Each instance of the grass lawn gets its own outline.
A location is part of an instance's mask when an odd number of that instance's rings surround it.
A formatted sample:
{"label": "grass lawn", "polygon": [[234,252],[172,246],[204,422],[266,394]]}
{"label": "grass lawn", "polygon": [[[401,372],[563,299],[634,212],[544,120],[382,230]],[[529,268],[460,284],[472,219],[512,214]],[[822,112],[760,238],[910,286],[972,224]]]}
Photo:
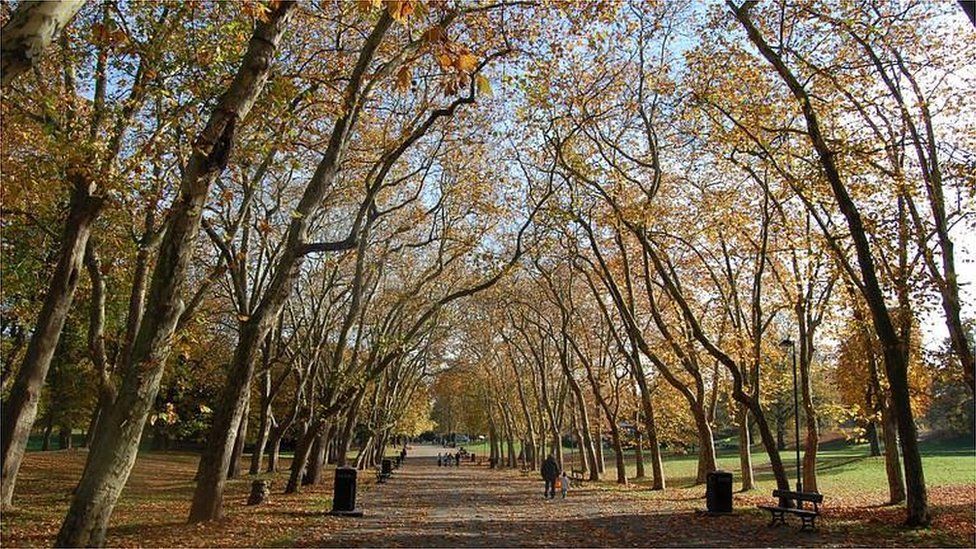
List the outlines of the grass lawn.
{"label": "grass lawn", "polygon": [[[883,456],[870,457],[868,444],[847,444],[841,440],[821,445],[818,455],[818,480],[820,491],[825,494],[852,495],[886,489],[887,483]],[[923,466],[928,486],[972,486],[976,490],[976,445],[973,440],[958,439],[949,441],[922,441]],[[680,455],[666,454],[663,461],[665,477],[669,486],[689,487],[694,485],[697,469],[697,458],[695,454]],[[771,491],[775,486],[767,455],[760,445],[755,445],[751,452],[756,483],[760,491]],[[737,449],[718,451],[718,468],[733,473],[737,485],[740,479],[739,456]],[[780,453],[791,482],[795,479],[795,454],[791,447]],[[582,459],[578,449],[563,447],[566,468],[578,467]],[[615,478],[614,451],[605,447],[604,458],[608,478]],[[487,442],[463,445],[468,451],[487,456],[490,450]],[[628,479],[637,475],[633,451],[626,451],[625,456]],[[646,475],[651,473],[645,449]],[[444,451],[455,451],[449,447]],[[520,446],[516,442],[516,452]]]}
{"label": "grass lawn", "polygon": [[[841,441],[835,441],[822,446],[818,454],[818,482],[820,491],[825,494],[854,495],[886,489],[887,484],[883,456],[871,457],[867,444],[847,444]],[[954,486],[969,485],[976,488],[976,447],[972,441],[957,440],[953,441],[922,441],[921,446],[926,483],[930,486]],[[697,459],[695,455],[676,456],[671,455],[664,458],[664,471],[667,482],[672,485],[686,487],[694,484],[697,468]],[[771,491],[775,484],[766,452],[757,446],[752,449],[753,466],[758,488],[762,491]],[[739,458],[737,450],[719,451],[718,462],[719,469],[732,472],[737,485],[740,477]],[[795,451],[791,448],[780,453],[791,482],[795,479]],[[627,454],[628,477],[632,477],[636,472],[632,453]],[[608,472],[614,467],[613,452],[609,450],[605,458]],[[646,474],[650,475],[650,468],[646,467]]]}

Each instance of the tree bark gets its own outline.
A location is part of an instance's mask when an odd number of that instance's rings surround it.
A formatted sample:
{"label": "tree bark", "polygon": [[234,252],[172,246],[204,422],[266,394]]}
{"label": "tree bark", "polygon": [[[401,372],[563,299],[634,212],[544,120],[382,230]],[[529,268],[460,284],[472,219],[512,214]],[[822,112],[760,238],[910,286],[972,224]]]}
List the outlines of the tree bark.
{"label": "tree bark", "polygon": [[590,481],[598,481],[600,478],[600,472],[597,463],[597,456],[591,431],[590,430],[590,421],[586,407],[586,403],[580,392],[577,408],[580,414],[580,427],[585,453],[585,457]]}
{"label": "tree bark", "polygon": [[615,458],[615,463],[617,474],[617,483],[623,485],[628,484],[625,461],[624,456],[622,442],[619,430],[615,422],[611,422],[611,437],[614,448]]}
{"label": "tree bark", "polygon": [[215,407],[212,425],[205,449],[198,466],[197,481],[188,522],[193,523],[219,519],[222,515],[223,490],[234,451],[238,432],[245,409],[255,362],[260,350],[260,345],[270,330],[273,319],[268,319],[265,327],[249,320],[243,324],[231,368],[219,404]]}
{"label": "tree bark", "polygon": [[346,466],[353,436],[353,430],[355,426],[359,412],[361,404],[366,392],[365,386],[358,390],[354,399],[347,413],[343,423],[337,447],[337,457],[336,461],[337,467],[342,467]]}
{"label": "tree bark", "polygon": [[284,493],[289,494],[298,493],[302,484],[301,480],[306,470],[314,441],[318,437],[320,430],[313,423],[297,441],[292,462],[288,481]]}
{"label": "tree bark", "polygon": [[236,434],[235,439],[234,447],[227,471],[227,478],[231,479],[239,477],[241,473],[241,465],[243,452],[246,441],[248,423],[249,399],[247,399],[242,419]]}
{"label": "tree bark", "polygon": [[903,502],[906,498],[904,482],[898,449],[897,421],[886,403],[882,411],[886,477],[888,482],[889,496],[889,504],[897,504]]}
{"label": "tree bark", "polygon": [[[644,417],[645,425],[648,435],[648,445],[650,452],[652,475],[653,479],[652,484],[652,490],[664,490],[666,482],[663,470],[663,462],[659,442],[657,436],[656,425],[653,406],[649,395],[647,395],[644,407]],[[645,385],[644,390],[647,389]]]}
{"label": "tree bark", "polygon": [[695,419],[698,438],[698,462],[696,480],[698,484],[705,483],[707,479],[707,475],[717,469],[716,460],[716,455],[712,432],[710,423],[704,410],[699,407],[691,409]]}
{"label": "tree bark", "polygon": [[775,414],[776,426],[776,446],[777,450],[782,451],[786,450],[785,431],[786,433],[786,414],[781,410]]}
{"label": "tree bark", "polygon": [[41,451],[50,451],[54,425],[54,417],[53,413],[49,411],[46,418],[45,427],[42,438],[42,446]]}
{"label": "tree bark", "polygon": [[58,546],[104,546],[108,521],[134,464],[141,435],[156,396],[171,346],[172,338],[183,310],[182,299],[186,276],[193,253],[204,207],[207,201],[212,183],[225,167],[234,145],[236,123],[244,119],[259,96],[269,75],[277,47],[295,5],[291,2],[283,2],[268,15],[268,22],[258,21],[238,71],[226,92],[215,107],[205,128],[194,140],[194,147],[182,176],[180,194],[173,206],[150,284],[146,309],[151,312],[141,324],[116,402],[98,425],[95,440],[84,471],[56,540]]}
{"label": "tree bark", "polygon": [[271,473],[277,472],[279,468],[280,450],[280,444],[286,430],[275,430],[272,434],[269,443],[269,449],[268,464],[266,472]]}
{"label": "tree bark", "polygon": [[737,408],[737,421],[739,433],[739,452],[741,484],[741,491],[745,492],[754,489],[755,485],[754,475],[751,456],[751,436],[749,428],[749,412],[747,407],[740,402]]}
{"label": "tree bark", "polygon": [[71,308],[93,223],[102,207],[102,200],[91,195],[94,184],[83,179],[81,175],[73,175],[75,180],[56,267],[48,286],[44,301],[24,358],[7,399],[3,404],[0,437],[2,467],[0,467],[0,507],[11,504],[18,472],[36,416],[38,403],[53,356],[58,344],[65,320]]}
{"label": "tree bark", "polygon": [[881,448],[878,434],[877,423],[873,420],[869,420],[865,429],[866,433],[865,435],[868,441],[870,450],[870,457],[876,457],[881,456]]}
{"label": "tree bark", "polygon": [[302,485],[313,485],[321,483],[325,467],[326,455],[336,427],[332,425],[327,430],[323,429],[316,438],[311,453],[311,459],[305,475],[302,480]]}
{"label": "tree bark", "polygon": [[262,377],[261,409],[259,416],[259,424],[256,443],[251,458],[249,474],[255,475],[260,473],[264,454],[267,444],[270,432],[271,424],[272,402],[270,396],[271,371],[267,371]]}
{"label": "tree bark", "polygon": [[602,423],[598,418],[596,428],[595,455],[597,464],[596,471],[597,469],[598,480],[605,472],[605,462],[603,448]]}
{"label": "tree bark", "polygon": [[72,431],[70,427],[61,427],[59,434],[59,449],[63,450],[72,449]]}
{"label": "tree bark", "polygon": [[0,86],[5,88],[15,79],[38,63],[44,52],[84,5],[84,0],[58,0],[41,2],[21,2],[0,32]]}
{"label": "tree bark", "polygon": [[645,470],[643,448],[643,437],[639,427],[635,429],[635,448],[634,450],[636,471],[635,476],[636,479],[642,479],[646,477]]}

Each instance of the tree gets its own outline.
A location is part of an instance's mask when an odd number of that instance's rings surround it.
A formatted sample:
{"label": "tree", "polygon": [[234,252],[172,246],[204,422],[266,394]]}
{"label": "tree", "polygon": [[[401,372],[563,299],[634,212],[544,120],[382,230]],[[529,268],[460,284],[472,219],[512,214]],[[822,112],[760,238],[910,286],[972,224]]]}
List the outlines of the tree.
{"label": "tree", "polygon": [[0,41],[0,72],[3,76],[0,85],[7,87],[19,76],[33,67],[48,47],[57,37],[64,27],[68,25],[75,15],[84,5],[84,0],[57,0],[49,2],[22,2],[3,26],[2,31],[3,37]]}
{"label": "tree", "polygon": [[268,17],[268,21],[258,21],[238,71],[203,129],[198,135],[181,180],[180,195],[171,214],[149,287],[146,309],[154,312],[140,326],[118,395],[105,421],[101,421],[81,480],[58,536],[58,546],[103,545],[108,519],[134,463],[139,440],[169,354],[171,339],[183,310],[181,296],[194,240],[199,229],[202,212],[212,182],[225,166],[233,148],[237,123],[244,119],[261,92],[269,74],[277,45],[283,34],[294,8],[292,2],[282,2]]}

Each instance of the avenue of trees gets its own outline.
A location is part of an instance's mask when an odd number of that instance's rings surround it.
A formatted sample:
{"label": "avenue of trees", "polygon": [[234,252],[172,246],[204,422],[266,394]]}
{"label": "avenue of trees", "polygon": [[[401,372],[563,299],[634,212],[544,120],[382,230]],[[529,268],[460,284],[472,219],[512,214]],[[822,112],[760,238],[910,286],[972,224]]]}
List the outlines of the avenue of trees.
{"label": "avenue of trees", "polygon": [[[279,469],[283,445],[294,450],[286,493],[320,481],[327,463],[371,468],[399,439],[435,429],[486,434],[497,466],[536,465],[549,451],[566,464],[563,441],[572,440],[588,478],[628,482],[624,448],[636,453],[636,475],[666,488],[662,453],[681,450],[696,454],[698,482],[716,468],[716,440],[730,437],[739,449],[743,490],[755,487],[750,444],[762,445],[779,488],[796,487],[781,453],[794,436],[792,359],[797,362],[804,490],[817,490],[817,450],[825,430],[843,426],[884,456],[891,503],[904,503],[907,525],[926,525],[930,519],[918,427],[973,433],[974,313],[959,279],[960,236],[976,228],[976,72],[970,52],[976,31],[956,4],[931,2],[592,2],[411,0],[186,2],[103,1],[3,4],[2,79],[2,506],[17,505],[17,477],[32,433],[47,447],[87,446],[87,461],[56,540],[59,546],[100,545],[141,446],[202,448],[189,522],[218,520],[227,478]],[[923,342],[924,323],[936,323],[946,341]],[[604,439],[614,451],[610,472],[604,471]]]}

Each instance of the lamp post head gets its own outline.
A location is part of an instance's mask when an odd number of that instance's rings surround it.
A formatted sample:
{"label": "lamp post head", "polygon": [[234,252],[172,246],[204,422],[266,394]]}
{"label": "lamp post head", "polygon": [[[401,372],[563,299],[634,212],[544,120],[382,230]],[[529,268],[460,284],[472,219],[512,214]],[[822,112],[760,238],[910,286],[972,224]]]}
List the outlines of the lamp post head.
{"label": "lamp post head", "polygon": [[792,339],[786,338],[780,342],[779,346],[785,348],[791,348],[795,345]]}

